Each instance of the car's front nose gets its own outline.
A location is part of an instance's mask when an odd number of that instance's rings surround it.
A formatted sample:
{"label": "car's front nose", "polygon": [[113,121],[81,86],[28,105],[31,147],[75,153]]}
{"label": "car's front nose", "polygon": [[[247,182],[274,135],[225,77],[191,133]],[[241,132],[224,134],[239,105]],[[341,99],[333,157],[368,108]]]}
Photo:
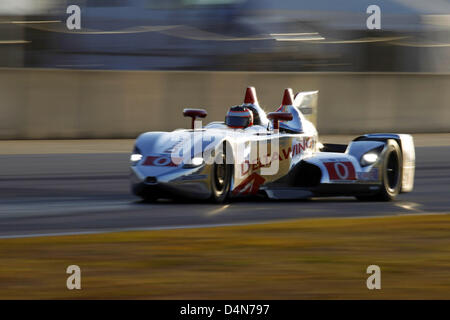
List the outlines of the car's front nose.
{"label": "car's front nose", "polygon": [[[210,166],[205,164],[192,168],[184,168],[182,163],[176,166],[168,165],[154,165],[158,162],[151,160],[142,159],[138,164],[131,166],[130,180],[132,188],[134,194],[139,196],[143,193],[147,192],[158,193],[159,198],[172,198],[175,196],[179,196],[202,199],[206,199],[211,196],[211,192],[209,180],[210,175]],[[167,163],[161,160],[161,164]]]}

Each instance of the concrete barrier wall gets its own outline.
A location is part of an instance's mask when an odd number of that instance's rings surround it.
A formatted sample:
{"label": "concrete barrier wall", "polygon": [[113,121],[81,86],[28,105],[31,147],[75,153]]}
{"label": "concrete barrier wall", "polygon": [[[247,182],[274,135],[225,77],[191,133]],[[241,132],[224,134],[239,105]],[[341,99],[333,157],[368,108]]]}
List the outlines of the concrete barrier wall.
{"label": "concrete barrier wall", "polygon": [[290,86],[296,91],[319,90],[318,125],[319,133],[402,132],[450,132],[450,75],[446,74],[342,73],[285,73],[229,72],[88,71],[20,69],[0,69],[0,139],[119,138],[133,138],[143,131],[170,130],[189,126],[191,121],[181,116],[184,107],[203,107],[209,111],[207,121],[222,120],[229,106],[241,103],[245,89],[249,85],[256,86],[261,105],[267,111],[272,111],[280,104],[283,89]]}

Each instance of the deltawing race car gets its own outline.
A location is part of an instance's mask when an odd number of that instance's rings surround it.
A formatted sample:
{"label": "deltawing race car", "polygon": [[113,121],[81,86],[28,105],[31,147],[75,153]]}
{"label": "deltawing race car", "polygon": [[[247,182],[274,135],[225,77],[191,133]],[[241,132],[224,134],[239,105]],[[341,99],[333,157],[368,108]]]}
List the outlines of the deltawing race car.
{"label": "deltawing race car", "polygon": [[367,134],[357,137],[348,144],[321,144],[318,139],[318,133],[312,121],[308,120],[317,104],[318,91],[301,92],[294,96],[291,88],[285,90],[281,106],[276,111],[266,114],[259,104],[253,86],[246,89],[244,103],[230,108],[223,122],[212,122],[204,126],[199,119],[206,117],[207,111],[200,109],[183,109],[184,116],[193,118],[191,129],[180,129],[170,132],[149,132],[141,134],[137,139],[131,157],[131,188],[133,193],[147,201],[154,201],[158,199],[183,197],[210,200],[220,203],[242,196],[259,195],[274,199],[300,199],[327,196],[354,196],[359,200],[392,201],[399,193],[413,191],[415,164],[415,150],[412,135],[389,133]]}

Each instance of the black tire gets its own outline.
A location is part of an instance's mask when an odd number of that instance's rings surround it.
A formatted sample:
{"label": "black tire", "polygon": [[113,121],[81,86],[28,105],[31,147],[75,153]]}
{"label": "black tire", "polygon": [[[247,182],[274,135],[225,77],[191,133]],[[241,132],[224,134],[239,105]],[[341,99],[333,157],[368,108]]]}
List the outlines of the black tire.
{"label": "black tire", "polygon": [[152,203],[157,201],[158,199],[158,195],[155,193],[149,190],[146,190],[145,186],[139,185],[135,185],[131,187],[131,190],[133,194],[141,198],[143,202],[148,203]]}
{"label": "black tire", "polygon": [[[212,194],[211,198],[213,202],[218,203],[224,203],[228,201],[231,187],[231,183],[234,170],[234,165],[226,162],[226,146],[224,143],[224,148],[223,152],[219,152],[216,157],[216,161],[215,161],[211,168],[211,186]],[[221,163],[219,160],[220,156],[222,159]]]}
{"label": "black tire", "polygon": [[152,194],[148,194],[144,195],[141,195],[142,202],[147,203],[153,203],[157,201],[158,200],[157,196],[156,196]]}
{"label": "black tire", "polygon": [[364,196],[357,196],[357,200],[368,201],[389,201],[394,200],[401,190],[402,182],[402,165],[403,161],[401,149],[396,141],[392,139],[386,141],[387,149],[384,154],[383,157],[381,169],[382,179],[381,189],[376,194]]}

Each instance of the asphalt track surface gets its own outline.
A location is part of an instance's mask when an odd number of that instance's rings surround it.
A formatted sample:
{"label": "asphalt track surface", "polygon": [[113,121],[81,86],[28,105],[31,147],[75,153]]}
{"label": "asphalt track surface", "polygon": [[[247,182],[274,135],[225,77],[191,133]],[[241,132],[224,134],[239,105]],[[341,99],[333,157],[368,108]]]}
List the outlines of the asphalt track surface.
{"label": "asphalt track surface", "polygon": [[128,154],[122,153],[0,155],[0,238],[48,235],[96,233],[125,230],[140,230],[259,223],[277,220],[305,218],[380,216],[395,215],[441,213],[445,214],[450,212],[450,146],[416,147],[416,173],[415,188],[412,193],[401,194],[395,202],[359,202],[352,198],[326,198],[303,201],[291,201],[251,200],[233,202],[224,206],[199,202],[164,202],[153,204],[142,203],[129,192],[128,175]]}

